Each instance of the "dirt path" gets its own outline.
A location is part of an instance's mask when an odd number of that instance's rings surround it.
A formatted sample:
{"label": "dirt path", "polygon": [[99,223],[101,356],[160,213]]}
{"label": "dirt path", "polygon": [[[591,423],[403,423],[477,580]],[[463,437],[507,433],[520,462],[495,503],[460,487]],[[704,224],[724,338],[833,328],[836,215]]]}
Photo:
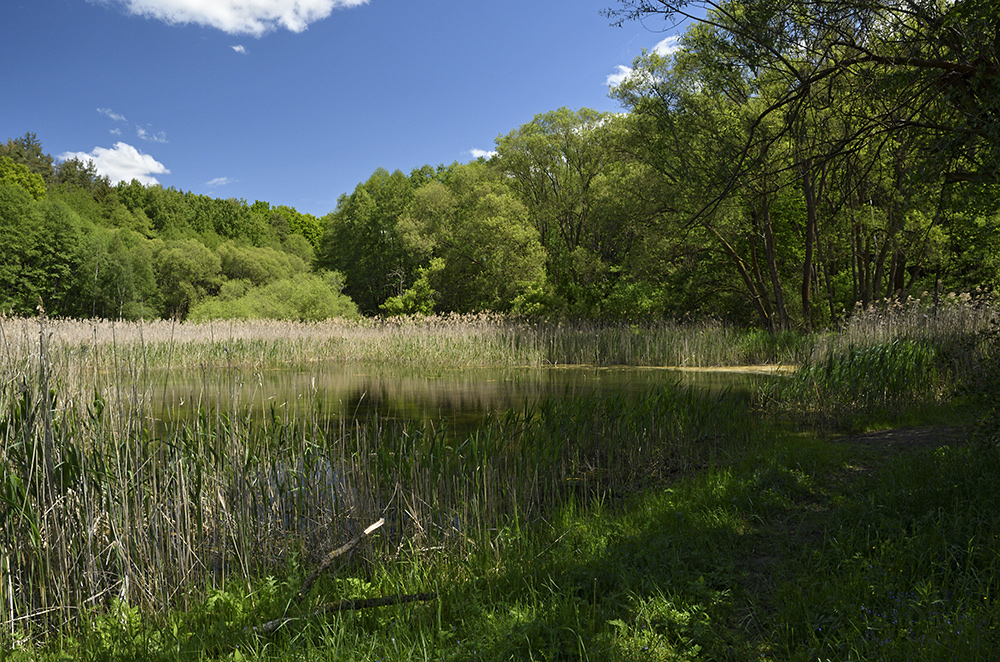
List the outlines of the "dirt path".
{"label": "dirt path", "polygon": [[921,448],[960,445],[965,443],[968,428],[960,426],[932,426],[928,427],[902,428],[865,433],[840,439],[837,443],[851,443],[895,453]]}
{"label": "dirt path", "polygon": [[848,436],[833,440],[833,443],[852,445],[860,450],[855,460],[845,467],[840,476],[834,479],[837,483],[844,484],[868,472],[879,465],[905,453],[927,448],[952,447],[964,445],[968,439],[969,428],[961,426],[940,426],[908,427],[877,431]]}

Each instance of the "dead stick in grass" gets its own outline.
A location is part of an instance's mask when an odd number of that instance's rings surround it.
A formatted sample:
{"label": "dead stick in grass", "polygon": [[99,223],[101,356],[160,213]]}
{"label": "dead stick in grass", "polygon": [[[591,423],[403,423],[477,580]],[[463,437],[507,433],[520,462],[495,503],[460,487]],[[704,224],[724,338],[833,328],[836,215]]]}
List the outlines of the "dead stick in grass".
{"label": "dead stick in grass", "polygon": [[[331,551],[321,562],[315,571],[306,578],[296,596],[295,604],[300,605],[305,599],[314,583],[333,563],[338,557],[342,556],[351,550],[365,538],[384,524],[384,517],[369,526],[359,535],[342,546]],[[251,634],[266,633],[272,632],[282,625],[296,619],[292,617],[281,617],[258,626],[245,628],[244,631]],[[325,609],[319,609],[313,613],[322,613]]]}
{"label": "dead stick in grass", "polygon": [[[404,594],[379,598],[359,599],[349,599],[323,605],[312,612],[309,616],[315,616],[325,613],[364,609],[418,601],[428,601],[437,598],[437,593],[423,593],[421,594]],[[250,634],[268,634],[275,631],[285,624],[300,619],[292,617],[281,617],[244,631]]]}
{"label": "dead stick in grass", "polygon": [[326,571],[333,562],[339,557],[350,551],[366,537],[379,528],[385,523],[384,518],[380,518],[378,521],[372,524],[363,531],[360,535],[336,549],[331,551],[323,560],[315,571],[305,579],[297,595],[297,604],[301,604],[307,595],[312,586],[322,573]]}

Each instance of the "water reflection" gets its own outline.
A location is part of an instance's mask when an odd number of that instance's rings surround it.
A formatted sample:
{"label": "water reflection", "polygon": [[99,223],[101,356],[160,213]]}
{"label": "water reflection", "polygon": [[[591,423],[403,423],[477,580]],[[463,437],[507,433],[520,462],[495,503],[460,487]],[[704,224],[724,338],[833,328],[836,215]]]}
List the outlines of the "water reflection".
{"label": "water reflection", "polygon": [[392,367],[352,365],[331,361],[284,370],[252,371],[239,368],[172,372],[157,389],[161,417],[165,420],[185,420],[204,408],[291,417],[320,409],[324,416],[362,420],[374,414],[384,418],[442,422],[452,429],[467,430],[479,424],[487,415],[536,403],[544,398],[598,392],[643,393],[649,386],[682,384],[709,391],[733,390],[748,391],[770,375],[743,372],[681,370],[657,368],[569,366],[534,368],[497,368],[411,369]]}

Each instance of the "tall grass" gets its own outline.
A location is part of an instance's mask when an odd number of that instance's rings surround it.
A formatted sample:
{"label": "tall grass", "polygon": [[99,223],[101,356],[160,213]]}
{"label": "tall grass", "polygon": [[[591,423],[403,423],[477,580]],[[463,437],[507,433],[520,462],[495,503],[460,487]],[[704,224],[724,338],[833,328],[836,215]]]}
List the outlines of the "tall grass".
{"label": "tall grass", "polygon": [[[753,445],[766,426],[733,394],[709,396],[685,388],[652,388],[639,395],[573,395],[498,414],[476,431],[456,438],[439,427],[373,418],[356,422],[332,416],[314,390],[304,389],[289,407],[271,407],[265,417],[253,413],[257,403],[241,400],[235,369],[304,364],[318,360],[415,365],[538,365],[573,363],[645,365],[706,365],[806,361],[785,401],[832,411],[881,411],[939,395],[944,374],[961,364],[981,320],[952,334],[927,328],[923,339],[911,337],[916,324],[875,344],[826,339],[822,354],[813,338],[742,333],[715,324],[632,326],[535,324],[503,318],[476,316],[305,324],[250,322],[232,325],[0,319],[4,358],[0,374],[0,625],[6,631],[70,623],[88,609],[114,603],[153,610],[180,607],[234,579],[280,572],[294,562],[310,564],[381,516],[388,522],[364,553],[393,558],[408,549],[444,548],[456,556],[501,552],[497,530],[517,530],[559,508],[597,495],[626,494],[690,469],[721,462]],[[204,401],[193,416],[171,422],[158,421],[163,372],[179,366],[202,368]],[[955,342],[935,343],[936,333]]]}
{"label": "tall grass", "polygon": [[760,429],[731,395],[706,397],[682,388],[652,389],[637,400],[623,394],[566,397],[498,415],[469,436],[454,438],[441,429],[375,418],[334,423],[315,393],[302,393],[291,408],[272,408],[266,417],[251,415],[251,403],[240,403],[226,369],[205,373],[205,390],[230,403],[226,411],[204,406],[193,417],[168,424],[155,419],[156,373],[149,367],[166,359],[162,349],[150,344],[109,343],[99,364],[81,368],[70,359],[80,348],[54,348],[55,326],[38,319],[35,353],[9,345],[12,358],[0,384],[0,498],[5,506],[0,521],[0,624],[12,631],[22,625],[68,624],[89,607],[116,602],[152,610],[187,606],[191,594],[226,585],[227,580],[279,572],[294,559],[310,564],[381,516],[388,521],[373,553],[392,555],[405,548],[445,547],[457,555],[496,545],[492,532],[515,523],[531,522],[567,500],[628,491],[656,478],[714,461],[753,439]]}
{"label": "tall grass", "polygon": [[[47,322],[48,360],[56,373],[64,374],[72,381],[79,381],[124,364],[143,367],[239,365],[257,369],[321,361],[424,366],[534,366],[575,364],[653,366],[715,366],[799,362],[811,352],[811,339],[790,332],[772,336],[761,331],[741,330],[711,322],[685,324],[659,323],[645,326],[589,323],[539,323],[493,315],[456,315],[437,317],[404,317],[350,321],[335,319],[319,322],[293,322],[258,320],[177,324],[169,321],[129,323],[100,320],[60,320]],[[5,350],[12,362],[37,361],[37,321],[23,318],[0,318]]]}
{"label": "tall grass", "polygon": [[930,343],[898,338],[882,344],[858,347],[850,346],[829,354],[821,360],[804,364],[788,379],[770,384],[771,394],[782,408],[791,409],[800,414],[816,414],[820,420],[838,427],[857,428],[876,420],[891,420],[894,414],[908,411],[914,404],[936,404],[943,401],[947,393],[962,376],[951,373],[940,359],[939,351]]}
{"label": "tall grass", "polygon": [[770,383],[767,396],[781,408],[809,415],[823,423],[842,428],[857,429],[869,424],[890,422],[920,406],[932,406],[944,403],[960,392],[973,392],[988,376],[995,352],[996,331],[1000,322],[996,307],[988,301],[952,295],[934,307],[916,300],[889,303],[855,314],[841,333],[817,335],[810,354],[788,380]]}

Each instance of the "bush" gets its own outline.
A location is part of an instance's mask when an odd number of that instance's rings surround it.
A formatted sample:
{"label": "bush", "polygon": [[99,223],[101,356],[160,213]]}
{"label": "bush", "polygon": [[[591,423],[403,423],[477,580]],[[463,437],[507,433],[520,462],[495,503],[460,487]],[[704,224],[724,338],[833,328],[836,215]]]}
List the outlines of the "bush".
{"label": "bush", "polygon": [[339,272],[322,272],[318,274],[301,273],[260,286],[255,287],[247,280],[228,281],[220,290],[219,295],[194,306],[190,313],[190,319],[197,321],[213,319],[282,319],[306,321],[314,321],[336,317],[352,319],[359,316],[357,307],[351,299],[342,293],[344,278]]}

